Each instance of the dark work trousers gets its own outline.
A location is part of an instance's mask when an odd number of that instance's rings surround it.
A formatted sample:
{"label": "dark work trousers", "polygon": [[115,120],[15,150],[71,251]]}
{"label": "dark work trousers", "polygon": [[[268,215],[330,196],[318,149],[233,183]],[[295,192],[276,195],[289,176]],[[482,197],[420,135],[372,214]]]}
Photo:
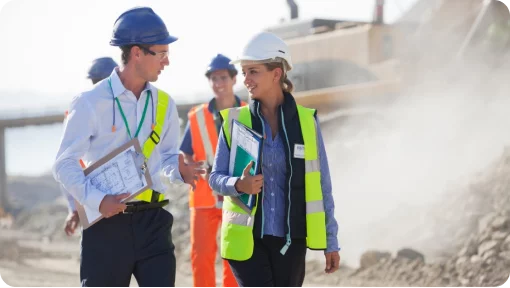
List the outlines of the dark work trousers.
{"label": "dark work trousers", "polygon": [[82,286],[129,286],[132,274],[135,276],[139,286],[153,286],[164,287],[175,286],[176,261],[174,253],[174,247],[171,237],[171,229],[173,222],[173,216],[167,211],[162,208],[157,208],[131,214],[119,214],[107,219],[103,219],[83,231],[81,243],[81,257],[80,278]]}
{"label": "dark work trousers", "polygon": [[286,242],[284,238],[264,235],[263,239],[254,239],[254,249],[252,257],[245,261],[240,261],[228,260],[239,286],[244,287],[269,287],[273,286],[280,287],[295,287],[302,286],[305,274],[306,239],[293,239],[291,244],[285,255],[281,255],[280,251]]}

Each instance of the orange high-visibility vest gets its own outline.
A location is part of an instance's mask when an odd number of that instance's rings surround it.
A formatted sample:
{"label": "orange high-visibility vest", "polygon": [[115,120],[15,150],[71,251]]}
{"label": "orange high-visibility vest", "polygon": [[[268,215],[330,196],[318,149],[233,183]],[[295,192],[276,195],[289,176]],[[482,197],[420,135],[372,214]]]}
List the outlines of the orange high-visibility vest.
{"label": "orange high-visibility vest", "polygon": [[[219,133],[216,126],[213,114],[208,110],[208,103],[193,107],[188,114],[191,136],[194,161],[205,161],[211,168],[213,164]],[[216,207],[216,203],[217,199],[207,181],[201,177],[197,180],[195,192],[190,188],[189,201],[189,208],[209,208]],[[244,107],[247,103],[241,101],[240,105]]]}

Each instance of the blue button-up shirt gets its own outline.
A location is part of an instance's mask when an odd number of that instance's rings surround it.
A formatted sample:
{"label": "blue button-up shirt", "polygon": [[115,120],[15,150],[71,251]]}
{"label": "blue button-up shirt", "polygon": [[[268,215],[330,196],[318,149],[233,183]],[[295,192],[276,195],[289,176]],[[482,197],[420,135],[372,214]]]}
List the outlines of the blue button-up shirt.
{"label": "blue button-up shirt", "polygon": [[[263,120],[266,132],[268,136],[264,142],[263,147],[263,157],[262,162],[264,174],[263,212],[264,214],[264,234],[280,237],[285,237],[285,184],[287,168],[286,166],[285,145],[279,134],[273,139],[271,129],[267,121]],[[327,157],[323,141],[318,122],[317,129],[319,141],[319,150],[322,192],[326,217],[327,245],[327,252],[338,251],[339,249],[337,237],[338,225],[334,216],[334,204],[330,174]],[[240,196],[234,186],[239,177],[230,177],[228,171],[230,153],[221,129],[214,162],[209,182],[212,189],[225,196]]]}

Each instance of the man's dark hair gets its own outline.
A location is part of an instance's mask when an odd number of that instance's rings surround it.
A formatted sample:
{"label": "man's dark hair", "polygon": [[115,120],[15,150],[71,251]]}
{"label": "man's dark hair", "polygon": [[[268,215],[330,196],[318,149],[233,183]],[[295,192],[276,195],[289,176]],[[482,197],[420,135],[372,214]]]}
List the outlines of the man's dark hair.
{"label": "man's dark hair", "polygon": [[128,60],[131,52],[131,48],[135,46],[140,47],[140,48],[143,52],[145,55],[149,54],[148,50],[152,47],[152,45],[140,44],[134,44],[130,45],[120,46],[120,48],[122,52],[121,58],[122,60],[122,62],[125,66],[128,62]]}

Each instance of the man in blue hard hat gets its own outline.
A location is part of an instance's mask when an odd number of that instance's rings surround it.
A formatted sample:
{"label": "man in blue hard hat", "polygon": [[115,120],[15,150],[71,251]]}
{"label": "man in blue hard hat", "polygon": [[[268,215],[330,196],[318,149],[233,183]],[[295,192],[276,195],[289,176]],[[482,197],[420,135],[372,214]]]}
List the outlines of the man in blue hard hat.
{"label": "man in blue hard hat", "polygon": [[87,78],[91,80],[93,84],[95,84],[100,81],[108,77],[112,72],[118,65],[111,57],[102,57],[94,60],[89,68]]}
{"label": "man in blue hard hat", "polygon": [[[103,57],[93,60],[88,70],[87,78],[91,80],[93,85],[100,81],[108,77],[112,72],[118,65],[111,57]],[[64,231],[66,235],[70,236],[74,234],[76,229],[79,225],[79,218],[78,213],[75,206],[74,199],[69,192],[67,192],[61,185],[61,190],[68,202],[68,207],[69,213],[65,221],[64,226]],[[83,163],[80,159],[80,165],[85,168]],[[66,117],[68,113],[66,110]]]}
{"label": "man in blue hard hat", "polygon": [[[163,20],[149,7],[138,7],[125,11],[115,22],[110,44],[121,48],[122,65],[114,70],[108,78],[96,84],[93,88],[78,95],[72,102],[53,169],[54,176],[77,201],[90,211],[101,214],[104,218],[82,231],[80,277],[82,286],[129,286],[133,274],[139,286],[155,286],[166,287],[175,285],[175,254],[170,232],[174,217],[162,207],[169,203],[161,192],[165,188],[160,175],[172,182],[186,183],[194,187],[194,180],[206,171],[200,168],[200,163],[185,164],[183,156],[179,154],[179,120],[175,102],[168,94],[152,85],[168,62],[168,45],[178,39],[169,34]],[[131,140],[139,140],[145,160],[144,169],[138,169],[150,174],[153,183],[151,187],[127,202],[123,202],[133,191],[115,195],[108,194],[108,186],[119,184],[105,182],[106,189],[95,185],[86,178],[79,163],[80,157],[88,166]]]}
{"label": "man in blue hard hat", "polygon": [[[234,95],[233,87],[236,82],[237,71],[234,65],[230,64],[231,59],[219,53],[210,61],[205,73],[215,97],[208,102],[192,108],[188,114],[188,122],[180,149],[188,163],[203,161],[211,170],[221,122],[218,112],[224,109],[247,105]],[[215,262],[217,254],[217,246],[216,235],[221,224],[222,214],[222,198],[212,191],[208,183],[208,175],[197,180],[196,189],[190,189],[189,201],[190,213],[191,262],[194,286],[207,287],[216,285]],[[230,287],[238,285],[227,261],[223,261],[223,287]]]}

